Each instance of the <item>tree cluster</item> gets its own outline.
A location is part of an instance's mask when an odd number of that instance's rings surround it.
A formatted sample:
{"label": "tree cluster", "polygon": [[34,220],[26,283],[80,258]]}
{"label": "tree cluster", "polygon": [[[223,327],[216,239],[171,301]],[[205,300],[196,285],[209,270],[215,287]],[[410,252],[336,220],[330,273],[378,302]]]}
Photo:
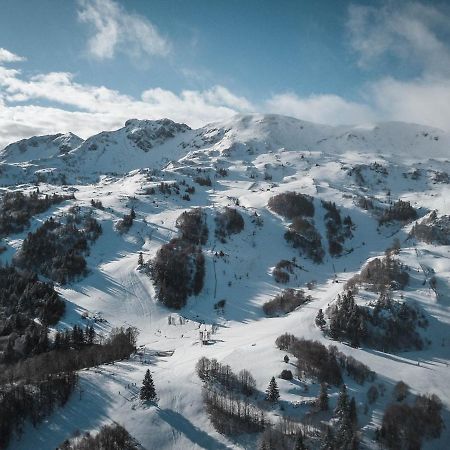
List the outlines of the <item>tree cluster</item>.
{"label": "tree cluster", "polygon": [[307,195],[290,191],[278,194],[269,199],[268,206],[274,212],[288,219],[293,219],[297,217],[314,217],[314,206],[312,197]]}
{"label": "tree cluster", "polygon": [[282,284],[287,284],[290,280],[290,275],[294,275],[294,267],[299,267],[292,261],[282,259],[278,262],[273,270],[272,274],[276,282]]}
{"label": "tree cluster", "polygon": [[221,241],[219,242],[225,243],[227,238],[231,235],[240,233],[244,228],[245,224],[242,216],[236,208],[225,207],[223,211],[219,211],[216,215],[215,220],[216,227],[215,232],[216,237]]}
{"label": "tree cluster", "polygon": [[359,438],[357,430],[357,416],[356,403],[353,396],[350,400],[345,383],[341,387],[341,388],[334,413],[334,419],[333,426],[326,429],[322,436],[322,448],[332,450],[336,449],[343,450],[357,450],[359,447]]}
{"label": "tree cluster", "polygon": [[300,377],[304,374],[308,376],[316,378],[321,382],[325,382],[334,385],[340,385],[342,382],[342,376],[340,367],[335,356],[334,352],[329,349],[319,342],[296,337],[287,333],[278,337],[275,343],[280,350],[287,351],[297,358],[297,364],[298,373]]}
{"label": "tree cluster", "polygon": [[249,402],[247,398],[237,395],[233,392],[226,391],[212,387],[204,387],[202,392],[203,394],[203,401],[205,405],[207,413],[215,429],[220,433],[230,436],[245,433],[253,433],[262,431],[266,424],[264,412],[255,405]]}
{"label": "tree cluster", "polygon": [[247,397],[254,394],[256,384],[255,380],[249,371],[244,369],[237,374],[234,373],[229,365],[224,365],[220,363],[215,359],[209,359],[205,357],[201,357],[197,363],[196,368],[197,374],[202,381],[206,383],[218,386],[228,391],[232,391],[236,393],[240,393]]}
{"label": "tree cluster", "polygon": [[309,295],[305,295],[305,291],[301,290],[289,289],[285,289],[271,300],[263,304],[263,309],[264,313],[268,316],[275,316],[279,315],[286,314],[293,311],[300,306],[305,304],[311,301],[312,297]]}
{"label": "tree cluster", "polygon": [[39,423],[55,409],[64,405],[67,401],[74,389],[77,381],[77,375],[73,372],[64,372],[66,373],[48,374],[37,381],[32,383],[21,382],[5,385],[0,385],[0,449],[6,449],[11,438],[14,432],[20,435],[23,425],[26,420],[30,420],[35,427]]}
{"label": "tree cluster", "polygon": [[399,290],[403,289],[408,284],[409,280],[408,267],[404,265],[397,259],[392,257],[391,252],[387,252],[384,258],[375,258],[369,261],[362,269],[360,274],[356,275],[349,280],[346,285],[347,288],[355,288],[356,286],[364,284],[366,287],[375,292],[382,292],[390,289]]}
{"label": "tree cluster", "polygon": [[295,248],[299,249],[300,253],[311,259],[314,263],[321,263],[325,254],[322,245],[320,233],[316,229],[312,219],[308,219],[301,217],[295,217],[285,233],[284,238],[289,243]]}
{"label": "tree cluster", "polygon": [[97,434],[93,436],[89,433],[87,433],[82,437],[71,442],[67,440],[56,449],[59,450],[138,450],[141,448],[132,437],[125,428],[118,424],[115,423],[110,425],[104,425]]}
{"label": "tree cluster", "polygon": [[250,402],[250,396],[255,393],[255,381],[252,375],[245,368],[235,375],[229,365],[224,365],[215,360],[201,357],[196,366],[197,374],[204,384],[203,389],[203,400],[208,414],[215,429],[221,433],[228,435],[261,431],[266,423],[264,413],[256,406]]}
{"label": "tree cluster", "polygon": [[97,343],[89,344],[89,330],[81,345],[79,343],[79,336],[74,343],[74,334],[80,334],[80,331],[69,333],[71,335],[69,347],[64,343],[56,349],[55,342],[54,342],[51,350],[46,352],[35,355],[12,364],[5,364],[0,366],[0,383],[10,383],[14,381],[21,380],[35,381],[40,380],[51,374],[56,374],[64,372],[70,372],[126,358],[135,350],[137,333],[133,327],[128,328],[114,328],[111,333],[108,339],[101,343]]}
{"label": "tree cluster", "polygon": [[307,450],[304,440],[306,439],[300,428],[300,424],[291,419],[285,418],[282,418],[278,424],[271,426],[267,425],[261,437],[258,448],[260,450]]}
{"label": "tree cluster", "polygon": [[77,219],[69,215],[66,225],[51,218],[44,222],[35,232],[30,232],[24,240],[20,249],[14,259],[14,263],[21,268],[39,273],[59,283],[64,284],[86,273],[87,269],[86,261],[84,257],[89,252],[89,242],[96,240],[101,232],[101,225],[89,215],[83,219],[83,228],[78,228],[76,224]]}
{"label": "tree cluster", "polygon": [[122,219],[121,219],[117,222],[116,227],[117,231],[122,234],[128,232],[131,227],[136,216],[134,209],[132,207],[129,214],[124,214]]}
{"label": "tree cluster", "polygon": [[205,214],[200,208],[182,213],[175,223],[181,236],[173,239],[159,249],[155,257],[150,264],[150,273],[156,288],[158,300],[166,306],[172,308],[179,309],[185,305],[188,297],[193,294],[198,295],[203,287],[205,272],[205,258],[200,245],[207,241],[208,233]]}
{"label": "tree cluster", "polygon": [[324,218],[326,227],[329,251],[331,256],[337,256],[341,254],[343,250],[343,244],[345,241],[353,236],[352,230],[354,225],[350,216],[346,216],[343,220],[341,217],[340,212],[335,203],[333,202],[322,201],[322,205],[326,211]]}
{"label": "tree cluster", "polygon": [[42,213],[46,211],[52,206],[60,203],[64,201],[74,199],[74,195],[60,195],[56,194],[41,196],[37,190],[27,195],[21,191],[11,192],[6,192],[2,197],[0,203],[0,237],[22,231],[29,226],[29,219],[34,215]]}
{"label": "tree cluster", "polygon": [[0,350],[3,350],[0,362],[13,362],[19,359],[48,350],[49,345],[46,326],[56,324],[65,311],[65,304],[54,289],[53,285],[38,280],[35,274],[27,272],[19,272],[13,267],[0,267],[0,339]]}
{"label": "tree cluster", "polygon": [[[347,342],[354,347],[358,347],[362,344],[384,351],[406,350],[412,348],[421,350],[425,344],[417,331],[418,327],[426,327],[428,323],[423,313],[416,307],[405,302],[394,301],[388,292],[382,292],[374,305],[370,306],[356,305],[352,291],[348,291],[338,296],[337,301],[328,309],[328,328],[324,324],[322,328],[332,339]],[[315,322],[321,321],[319,314]]]}
{"label": "tree cluster", "polygon": [[436,211],[433,211],[430,215],[419,223],[415,223],[411,229],[410,236],[427,243],[432,243],[440,245],[450,245],[450,216],[445,216],[438,217]]}
{"label": "tree cluster", "polygon": [[378,220],[379,224],[382,225],[393,221],[406,222],[410,222],[417,219],[418,217],[417,211],[414,208],[409,201],[399,200],[383,211]]}
{"label": "tree cluster", "polygon": [[206,213],[200,208],[196,208],[191,210],[185,211],[177,218],[175,225],[179,233],[180,239],[194,245],[202,245],[206,244],[208,237],[208,229],[206,221]]}
{"label": "tree cluster", "polygon": [[439,438],[444,427],[444,423],[441,416],[442,404],[439,398],[435,395],[419,395],[411,405],[400,403],[393,403],[387,406],[383,416],[381,428],[378,433],[379,441],[390,450],[420,449],[422,444],[423,440]]}

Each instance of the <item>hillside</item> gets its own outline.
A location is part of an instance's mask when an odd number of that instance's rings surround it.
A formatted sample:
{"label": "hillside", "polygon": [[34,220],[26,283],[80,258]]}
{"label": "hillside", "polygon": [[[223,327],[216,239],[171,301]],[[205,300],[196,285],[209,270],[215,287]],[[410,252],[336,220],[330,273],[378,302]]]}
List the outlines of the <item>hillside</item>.
{"label": "hillside", "polygon": [[[421,394],[435,394],[442,400],[442,415],[445,426],[439,439],[424,439],[422,448],[446,449],[450,433],[450,330],[450,202],[450,134],[415,124],[387,123],[355,127],[330,127],[281,116],[256,114],[239,116],[195,130],[168,120],[128,120],[122,129],[100,133],[85,140],[71,134],[30,138],[7,146],[0,154],[0,181],[3,195],[13,191],[74,194],[23,221],[23,228],[1,235],[1,264],[16,262],[25,241],[51,217],[62,224],[70,212],[82,234],[87,228],[73,211],[74,204],[100,224],[103,232],[82,248],[87,270],[67,283],[54,285],[66,305],[65,314],[50,329],[50,335],[75,325],[94,325],[97,334],[107,336],[113,327],[137,327],[139,352],[128,360],[79,371],[79,385],[66,404],[35,427],[27,421],[21,436],[15,436],[7,449],[54,449],[77,431],[96,431],[104,424],[119,422],[145,449],[257,449],[261,432],[230,435],[216,431],[202,399],[202,381],[196,374],[196,363],[203,356],[229,365],[234,373],[247,368],[256,380],[256,392],[249,402],[264,411],[268,421],[276,425],[283,416],[318,432],[332,422],[332,413],[316,412],[310,405],[319,393],[320,380],[306,371],[298,378],[294,353],[277,348],[275,340],[284,333],[320,342],[360,361],[376,373],[376,379],[360,384],[343,369],[342,376],[350,395],[355,398],[361,448],[378,449],[375,434],[399,380],[409,385],[409,401]],[[408,322],[409,306],[426,318],[426,326],[412,325],[424,345],[414,347],[407,338],[403,347],[389,349],[363,334],[358,346],[327,332],[338,297],[346,292],[345,284],[358,273],[360,282],[350,286],[368,326],[364,333],[395,333],[383,320],[392,316],[402,324]],[[167,308],[158,296],[165,284],[155,281],[154,263],[162,247],[175,238],[187,240],[203,255],[205,276],[200,290],[190,289],[181,309]],[[386,252],[399,263],[409,279],[403,286],[388,285],[363,269]],[[301,289],[312,298],[289,311],[266,315],[262,306],[287,288]],[[185,234],[178,218],[183,212],[201,209],[208,232],[207,238],[195,237],[199,227],[191,226]],[[137,394],[147,368],[152,374],[159,400],[157,405],[142,405]],[[368,316],[382,293],[405,307],[397,318],[394,308],[383,307],[377,322]],[[273,375],[281,392],[278,404],[268,405],[263,395]],[[335,407],[340,389],[329,382],[330,410]],[[322,331],[315,323],[319,309],[324,312],[327,324]],[[207,345],[202,345],[198,337],[201,329],[212,331]],[[313,432],[305,441],[309,449],[321,448]],[[372,385],[380,395],[371,403],[366,395]],[[185,260],[196,258],[187,244],[171,243],[190,253]],[[283,369],[293,371],[294,380],[278,378]],[[11,336],[6,331],[0,337],[0,351]],[[227,222],[234,209],[242,219]],[[181,271],[171,275],[174,283],[182,278]],[[133,211],[135,215],[130,224],[122,222]],[[285,273],[278,282],[273,270]],[[38,272],[41,279],[48,280],[48,272]],[[145,264],[137,266],[140,251]],[[186,257],[176,253],[174,262]]]}

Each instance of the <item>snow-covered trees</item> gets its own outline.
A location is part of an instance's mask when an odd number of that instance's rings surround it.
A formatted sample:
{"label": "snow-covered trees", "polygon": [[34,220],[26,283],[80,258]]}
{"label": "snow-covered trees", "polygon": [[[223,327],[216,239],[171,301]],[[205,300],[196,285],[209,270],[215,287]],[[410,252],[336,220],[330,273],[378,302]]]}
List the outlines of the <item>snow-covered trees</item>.
{"label": "snow-covered trees", "polygon": [[315,321],[316,326],[323,330],[326,325],[326,322],[322,309],[319,309],[319,310],[316,316]]}
{"label": "snow-covered trees", "polygon": [[322,201],[322,205],[326,212],[324,217],[329,247],[329,252],[331,256],[337,256],[341,254],[343,250],[343,244],[345,240],[353,236],[352,232],[353,224],[351,217],[347,215],[342,221],[339,209],[334,202]]}
{"label": "snow-covered trees", "polygon": [[358,448],[358,437],[356,431],[357,420],[356,405],[353,397],[350,401],[347,391],[346,385],[342,384],[334,414],[336,419],[335,430],[335,437],[334,439],[336,448],[344,450],[350,450]]}
{"label": "snow-covered trees", "polygon": [[368,306],[357,305],[352,291],[348,291],[340,295],[328,311],[328,327],[321,328],[333,339],[350,343],[354,348],[364,344],[385,351],[414,348],[419,349],[423,348],[423,340],[417,331],[417,327],[426,327],[428,323],[423,313],[415,306],[403,302],[393,301],[390,292],[383,291],[374,305]]}
{"label": "snow-covered trees", "polygon": [[[36,231],[28,233],[13,261],[18,267],[40,273],[57,282],[64,284],[78,276],[86,274],[86,262],[84,257],[89,249],[89,242],[95,241],[102,232],[101,226],[91,215],[80,216],[76,210],[73,215],[69,213],[65,224],[55,220],[51,217],[42,224]],[[83,228],[77,228],[76,223],[83,223]]]}
{"label": "snow-covered trees", "polygon": [[149,369],[147,369],[143,380],[141,389],[140,390],[140,399],[144,401],[155,401],[156,399],[156,392],[153,380]]}
{"label": "snow-covered trees", "polygon": [[280,396],[278,386],[274,377],[272,377],[266,390],[266,400],[273,403],[277,402]]}
{"label": "snow-covered trees", "polygon": [[198,207],[197,209],[183,212],[176,221],[176,225],[179,230],[181,237],[175,238],[160,248],[150,265],[150,273],[156,287],[158,300],[168,307],[178,309],[184,306],[189,295],[197,295],[202,291],[205,272],[205,259],[200,246],[207,241],[208,231],[205,213]]}
{"label": "snow-covered trees", "polygon": [[286,289],[276,296],[271,300],[263,304],[263,310],[266,315],[271,316],[288,313],[294,310],[298,307],[312,300],[312,297],[309,295],[305,295],[304,290]]}
{"label": "snow-covered trees", "polygon": [[203,391],[203,400],[212,423],[216,430],[225,434],[231,434],[261,431],[265,425],[265,420],[264,413],[255,405],[251,403],[250,398],[255,392],[255,381],[250,372],[244,369],[237,374],[233,372],[230,366],[219,363],[217,360],[203,357],[197,362],[196,369],[199,378],[204,382]]}
{"label": "snow-covered trees", "polygon": [[269,199],[268,206],[271,210],[288,219],[292,219],[303,216],[312,217],[314,216],[314,206],[312,197],[303,194],[290,191],[275,195]]}
{"label": "snow-covered trees", "polygon": [[59,446],[57,450],[138,450],[142,447],[135,442],[135,441],[125,428],[118,424],[104,425],[97,434],[93,435],[87,433],[82,438],[72,442],[68,440]]}
{"label": "snow-covered trees", "polygon": [[215,219],[216,227],[215,234],[218,239],[223,243],[225,243],[227,238],[231,235],[240,233],[244,228],[245,224],[242,216],[236,208],[225,207],[223,211],[219,211],[216,215]]}
{"label": "snow-covered trees", "polygon": [[417,211],[411,205],[409,201],[399,200],[387,209],[383,211],[382,215],[379,218],[379,223],[380,225],[388,223],[392,221],[409,222],[417,219],[418,217]]}
{"label": "snow-covered trees", "polygon": [[381,428],[379,432],[379,440],[389,449],[396,450],[400,448],[420,448],[424,439],[434,439],[439,437],[442,431],[444,424],[441,416],[442,404],[439,398],[435,395],[421,395],[416,398],[414,404],[410,405],[402,403],[391,403],[386,409],[383,416]]}
{"label": "snow-covered trees", "polygon": [[57,194],[41,196],[37,190],[26,196],[22,191],[8,192],[4,193],[0,202],[0,237],[5,236],[11,233],[22,231],[29,225],[29,220],[33,215],[41,213],[47,210],[51,206],[67,200],[71,200],[75,198],[73,195],[59,195]]}

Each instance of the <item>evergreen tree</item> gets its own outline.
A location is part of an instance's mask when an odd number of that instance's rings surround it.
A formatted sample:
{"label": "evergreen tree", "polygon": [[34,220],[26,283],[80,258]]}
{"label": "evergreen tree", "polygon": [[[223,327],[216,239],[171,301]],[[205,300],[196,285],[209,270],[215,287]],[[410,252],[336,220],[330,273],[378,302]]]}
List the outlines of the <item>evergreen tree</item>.
{"label": "evergreen tree", "polygon": [[327,390],[327,386],[325,383],[321,383],[320,390],[318,398],[318,406],[321,411],[327,411],[329,408],[329,398]]}
{"label": "evergreen tree", "polygon": [[296,437],[294,450],[306,450],[305,444],[304,444],[302,432],[299,430],[297,435]]}
{"label": "evergreen tree", "polygon": [[135,219],[136,218],[136,214],[134,208],[135,207],[132,207],[130,213],[130,215],[131,219]]}
{"label": "evergreen tree", "polygon": [[334,413],[335,417],[336,417],[340,420],[344,418],[349,416],[349,401],[348,396],[347,389],[345,384],[343,384],[340,391],[336,407]]}
{"label": "evergreen tree", "polygon": [[88,327],[86,327],[85,334],[85,338],[86,344],[91,345],[93,345],[95,337],[95,330],[92,324]]}
{"label": "evergreen tree", "polygon": [[274,377],[273,376],[270,382],[266,391],[266,400],[267,400],[274,403],[277,402],[280,396],[278,387],[276,381]]}
{"label": "evergreen tree", "polygon": [[319,309],[319,310],[315,319],[315,322],[316,326],[323,330],[326,325],[326,322],[322,309]]}
{"label": "evergreen tree", "polygon": [[138,262],[138,266],[142,266],[144,265],[144,261],[142,252],[139,252]]}
{"label": "evergreen tree", "polygon": [[140,392],[140,399],[144,401],[155,401],[156,399],[156,392],[151,374],[149,369],[147,369],[142,385]]}
{"label": "evergreen tree", "polygon": [[289,359],[290,360],[288,355],[285,355],[284,357],[284,361],[285,363],[289,363]]}
{"label": "evergreen tree", "polygon": [[333,431],[331,427],[329,426],[328,425],[326,431],[324,435],[322,435],[322,440],[320,450],[336,450],[335,440]]}
{"label": "evergreen tree", "polygon": [[352,398],[349,405],[349,419],[352,425],[356,428],[357,424],[357,411],[355,399],[353,396]]}

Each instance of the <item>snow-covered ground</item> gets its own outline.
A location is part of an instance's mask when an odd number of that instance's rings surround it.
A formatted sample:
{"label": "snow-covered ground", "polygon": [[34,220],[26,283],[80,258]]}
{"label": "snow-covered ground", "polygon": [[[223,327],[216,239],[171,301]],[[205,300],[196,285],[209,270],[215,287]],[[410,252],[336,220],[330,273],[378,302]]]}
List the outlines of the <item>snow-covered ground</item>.
{"label": "snow-covered ground", "polygon": [[[26,145],[8,147],[1,156],[0,182],[8,189],[17,189],[19,184],[40,180],[40,192],[74,190],[77,204],[89,206],[91,199],[100,200],[106,209],[94,211],[104,230],[87,257],[90,273],[86,278],[58,289],[68,307],[59,327],[85,322],[81,314],[102,316],[106,321],[96,324],[99,332],[107,333],[112,326],[136,326],[142,353],[124,362],[81,371],[79,387],[66,406],[58,410],[35,428],[27,424],[22,437],[11,444],[11,449],[52,449],[78,430],[84,432],[114,420],[122,424],[147,449],[196,449],[255,448],[254,437],[225,438],[214,430],[202,405],[200,380],[195,373],[195,364],[202,355],[230,365],[234,371],[247,368],[256,379],[258,390],[264,392],[271,377],[292,366],[283,362],[284,353],[275,348],[275,339],[284,332],[330,344],[370,366],[387,391],[365,414],[363,410],[370,382],[361,387],[349,378],[344,378],[356,400],[366,448],[378,448],[371,440],[396,382],[404,380],[414,393],[436,393],[443,401],[446,427],[440,440],[426,442],[425,448],[446,449],[450,436],[450,247],[429,245],[406,239],[411,225],[379,228],[372,214],[354,205],[356,197],[364,195],[385,206],[398,199],[408,200],[423,216],[435,208],[439,215],[450,214],[450,184],[436,182],[436,174],[450,171],[450,137],[443,132],[416,125],[393,123],[351,128],[322,126],[279,116],[249,115],[194,130],[168,122],[129,121],[124,129],[98,135],[83,142],[74,136],[65,137],[74,148],[61,155],[52,139],[37,140],[29,160],[24,159]],[[347,280],[370,258],[381,255],[397,236],[403,245],[399,258],[411,268],[411,280],[404,293],[405,300],[418,302],[429,317],[430,325],[425,334],[432,342],[424,351],[388,354],[365,348],[357,349],[326,339],[313,322],[318,310],[334,300]],[[202,206],[208,212],[209,239],[205,246],[206,276],[203,291],[178,312],[170,311],[157,302],[150,277],[136,267],[140,251],[148,261],[162,245],[176,235],[175,219],[186,209]],[[326,249],[323,200],[336,202],[343,216],[349,214],[355,226],[354,237],[344,245],[350,251],[337,259],[326,255],[323,265],[303,258],[283,238],[288,222],[267,209],[268,198],[285,191],[301,192],[315,197],[315,223]],[[310,291],[313,301],[280,318],[265,318],[261,305],[286,287],[303,288],[314,279],[316,286]],[[310,383],[306,392],[303,382],[278,380],[284,412],[277,408],[268,411],[270,417],[305,414],[307,407],[296,407],[302,401],[316,397],[319,385]],[[215,211],[227,205],[236,207],[245,219],[245,229],[222,244],[214,235]],[[136,396],[147,367],[152,371],[159,399],[158,406],[143,407]],[[301,268],[286,286],[276,284],[270,272],[278,261],[295,257]],[[157,190],[160,183],[183,182],[197,189],[188,202],[176,194],[164,195]],[[133,205],[137,216],[129,232],[121,235],[113,226]],[[7,250],[0,258],[9,260],[29,230],[6,239]],[[433,269],[438,282],[439,297],[424,282],[423,266]],[[33,219],[31,229],[35,229],[47,216],[62,214],[71,204],[66,203]],[[198,329],[216,327],[210,345],[200,345]],[[51,185],[52,178],[43,176],[43,170],[56,178],[64,175],[71,186]],[[197,176],[211,176],[212,186],[200,186],[192,180]],[[221,299],[227,300],[223,313],[214,309],[214,304]],[[129,138],[137,131],[145,150]],[[226,169],[227,176],[216,176],[216,169]],[[355,166],[362,176],[363,182],[355,176]],[[148,195],[146,189],[154,187],[157,192]],[[333,389],[332,403],[338,393]],[[34,189],[31,184],[19,188]]]}

